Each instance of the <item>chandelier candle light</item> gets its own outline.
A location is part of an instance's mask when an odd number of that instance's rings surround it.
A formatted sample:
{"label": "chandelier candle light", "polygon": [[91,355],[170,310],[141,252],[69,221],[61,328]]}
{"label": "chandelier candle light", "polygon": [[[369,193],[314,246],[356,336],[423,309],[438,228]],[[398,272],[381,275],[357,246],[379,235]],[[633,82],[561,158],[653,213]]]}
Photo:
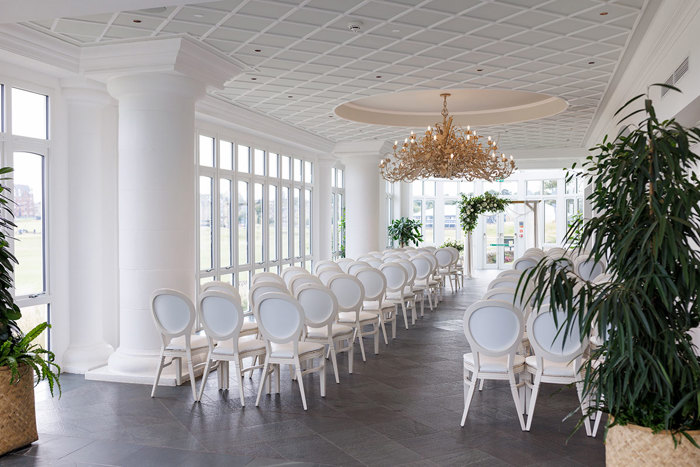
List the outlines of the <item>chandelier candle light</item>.
{"label": "chandelier candle light", "polygon": [[447,98],[451,94],[443,93],[442,123],[436,123],[434,128],[428,127],[421,140],[412,131],[410,137],[405,139],[402,145],[395,141],[393,147],[393,153],[380,161],[379,166],[382,177],[391,182],[402,181],[410,182],[420,178],[435,178],[471,180],[480,179],[491,181],[507,178],[516,169],[512,154],[509,159],[505,154],[497,155],[498,146],[490,136],[482,143],[482,137],[468,127],[464,129],[453,125],[453,117],[449,115],[447,108]]}

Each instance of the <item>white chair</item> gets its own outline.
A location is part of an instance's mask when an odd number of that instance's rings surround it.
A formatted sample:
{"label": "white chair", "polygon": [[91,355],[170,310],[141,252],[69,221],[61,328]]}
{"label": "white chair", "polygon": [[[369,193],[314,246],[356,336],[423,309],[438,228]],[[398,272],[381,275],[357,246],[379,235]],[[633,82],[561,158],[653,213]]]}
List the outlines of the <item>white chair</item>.
{"label": "white chair", "polygon": [[514,261],[513,266],[513,271],[519,271],[522,273],[536,267],[542,257],[528,256],[522,256],[522,257]]}
{"label": "white chair", "polygon": [[342,271],[338,265],[334,262],[330,260],[323,260],[321,261],[320,261],[315,264],[314,272],[317,276],[321,270],[330,269],[328,268],[337,269],[339,272]]}
{"label": "white chair", "polygon": [[510,288],[515,291],[519,282],[519,278],[507,277],[497,277],[490,282],[488,286],[487,291],[495,288]]}
{"label": "white chair", "polygon": [[543,257],[545,254],[543,250],[539,248],[528,248],[523,254],[523,256],[528,256]]}
{"label": "white chair", "polygon": [[315,276],[309,275],[297,275],[292,278],[290,284],[289,289],[292,295],[296,296],[298,291],[304,286],[308,284],[313,284],[323,286],[323,284],[319,278]]}
{"label": "white chair", "polygon": [[275,273],[267,272],[261,272],[253,275],[251,282],[251,287],[256,284],[262,282],[275,282],[282,285],[282,286],[286,287],[286,284],[282,278],[282,277]]}
{"label": "white chair", "polygon": [[[406,269],[396,262],[383,263],[380,270],[386,279],[386,302],[395,305],[400,305],[402,310],[405,326],[408,330],[407,303],[404,294],[408,276]],[[395,338],[395,332],[392,337]]]}
{"label": "white chair", "polygon": [[354,260],[350,258],[342,258],[336,261],[338,265],[344,273],[347,273],[347,269],[351,263],[352,264]]}
{"label": "white chair", "polygon": [[445,247],[453,254],[454,260],[453,258],[452,268],[455,273],[455,284],[456,288],[463,287],[464,276],[463,271],[463,266],[460,262],[460,255],[459,250],[453,247]]}
{"label": "white chair", "polygon": [[504,270],[499,273],[497,277],[510,277],[519,279],[522,274],[522,271],[518,270],[511,269],[509,270]]}
{"label": "white chair", "polygon": [[370,266],[371,267],[377,269],[383,264],[383,261],[381,259],[374,257],[373,258],[366,261]]}
{"label": "white chair", "polygon": [[289,292],[285,285],[280,284],[276,282],[259,282],[251,287],[249,293],[249,301],[250,309],[253,310],[259,301],[261,296],[267,293],[274,292],[289,294]]}
{"label": "white chair", "polygon": [[338,303],[334,294],[327,288],[321,285],[307,283],[299,289],[296,296],[304,311],[307,329],[305,341],[329,346],[327,353],[331,356],[336,383],[340,383],[337,360],[337,352],[347,352],[349,373],[352,374],[353,370],[354,344],[354,328],[336,322],[338,318]]}
{"label": "white chair", "polygon": [[438,262],[439,269],[438,270],[438,274],[443,277],[443,280],[446,279],[450,281],[451,290],[454,294],[456,287],[453,283],[456,279],[457,275],[453,268],[454,260],[454,255],[448,248],[440,248],[434,253]]}
{"label": "white chair", "polygon": [[444,285],[444,279],[438,272],[439,267],[437,259],[433,252],[429,251],[423,255],[431,262],[432,267],[430,276],[431,282],[434,281],[437,283],[435,287],[436,305],[443,299]]}
{"label": "white chair", "polygon": [[604,273],[607,267],[607,262],[601,257],[597,262],[594,256],[579,256],[574,261],[573,269],[576,274],[584,280],[589,281],[593,280],[598,276]]}
{"label": "white chair", "polygon": [[301,267],[295,266],[290,266],[283,270],[281,274],[282,278],[287,286],[288,288],[293,278],[300,275],[310,275],[310,273],[305,269]]}
{"label": "white chair", "polygon": [[[263,295],[254,310],[255,316],[262,334],[266,349],[266,357],[262,376],[259,385],[256,401],[258,407],[265,382],[270,393],[270,380],[272,372],[276,374],[277,388],[277,393],[280,393],[280,375],[281,365],[293,365],[302,400],[304,410],[308,410],[304,388],[303,375],[313,372],[320,372],[320,388],[321,396],[325,398],[325,347],[321,344],[310,342],[302,341],[304,330],[305,318],[303,309],[296,299],[286,294],[272,292]],[[320,365],[302,370],[302,362],[312,362],[314,358],[320,360]]]}
{"label": "white chair", "polygon": [[[402,259],[395,261],[399,264],[407,271],[407,280],[404,292],[404,298],[406,301],[407,306],[411,308],[412,323],[414,326],[417,316],[417,306],[420,299],[421,307],[421,316],[424,316],[424,293],[425,287],[420,285],[415,285],[415,278],[417,274],[416,268],[411,261],[405,259]],[[388,298],[396,298],[390,292]]]}
{"label": "white chair", "polygon": [[253,337],[241,338],[244,322],[244,315],[240,302],[235,301],[232,296],[218,291],[211,290],[201,295],[199,303],[199,317],[206,334],[208,342],[208,356],[197,400],[201,400],[208,376],[213,362],[218,362],[218,385],[220,390],[228,389],[230,361],[233,361],[238,383],[241,405],[245,407],[245,401],[242,381],[245,372],[263,367],[260,364],[245,368],[243,364],[243,359],[250,358],[256,359],[265,355],[265,347],[264,342]]}
{"label": "white chair", "polygon": [[[212,281],[205,284],[201,287],[200,296],[208,292],[220,292],[231,296],[240,306],[242,302],[238,289],[227,283],[219,281]],[[258,331],[257,324],[253,321],[248,321],[244,320],[240,333],[240,336],[257,335]],[[252,311],[244,313],[244,317],[252,317]]]}
{"label": "white chair", "polygon": [[336,275],[341,274],[345,274],[342,270],[338,270],[324,269],[318,273],[318,277],[320,281],[321,281],[323,285],[328,286],[328,284],[331,278]]}
{"label": "white chair", "polygon": [[380,271],[373,268],[367,267],[355,271],[355,277],[362,283],[365,293],[362,310],[367,312],[374,313],[378,315],[385,342],[388,346],[388,339],[386,329],[386,323],[391,323],[392,327],[392,338],[395,338],[396,328],[396,306],[390,303],[384,303],[386,291],[386,279]]}
{"label": "white chair", "polygon": [[[542,308],[537,312],[531,313],[527,323],[527,332],[534,355],[526,358],[526,370],[534,376],[534,382],[529,385],[532,389],[528,411],[528,418],[526,432],[530,430],[536,403],[541,383],[566,384],[576,384],[582,414],[586,413],[588,402],[584,401],[582,393],[583,377],[581,373],[583,354],[588,345],[588,341],[585,336],[581,336],[580,329],[575,325],[569,329],[568,335],[564,340],[565,330],[559,330],[566,317],[566,313],[560,310],[556,311],[559,325],[555,324],[554,315],[547,306]],[[584,424],[587,435],[591,437],[591,429],[589,419],[585,417]]]}
{"label": "white chair", "polygon": [[[182,359],[186,360],[194,400],[198,401],[197,397],[193,359],[193,355],[205,356],[208,348],[207,339],[204,335],[192,335],[196,316],[194,306],[187,296],[177,291],[169,289],[159,289],[154,292],[151,301],[151,310],[155,325],[160,335],[162,342],[160,353],[159,364],[150,397],[155,397],[156,390],[163,368],[176,363],[176,385],[182,384]],[[171,358],[171,362],[165,363],[167,357]],[[203,365],[198,363],[197,367]]]}
{"label": "white chair", "polygon": [[[428,300],[431,311],[434,310],[432,297],[436,294],[438,284],[436,280],[431,279],[432,264],[427,256],[423,252],[411,258],[411,262],[416,270],[416,275],[413,283],[418,287],[423,288],[424,295],[427,295]],[[421,314],[423,314],[424,303],[422,303]]]}
{"label": "white chair", "polygon": [[[363,361],[366,361],[363,340],[364,336],[374,336],[374,353],[379,354],[379,317],[374,313],[362,311],[362,306],[365,294],[363,284],[356,278],[347,274],[340,274],[331,278],[328,286],[337,299],[339,307],[338,323],[354,327],[356,337],[358,337]],[[373,327],[372,331],[365,333],[362,328],[369,325]]]}
{"label": "white chair", "polygon": [[358,260],[350,264],[349,265],[347,269],[347,274],[354,275],[354,271],[368,267],[372,267],[371,266],[368,262]]}
{"label": "white chair", "polygon": [[521,429],[525,431],[525,422],[523,417],[524,405],[519,393],[525,383],[516,381],[515,376],[523,371],[525,364],[524,358],[516,353],[517,349],[521,342],[524,330],[523,315],[508,302],[496,300],[479,301],[469,307],[464,314],[464,332],[470,346],[471,352],[463,355],[464,371],[464,409],[460,426],[464,426],[478,380],[509,380],[512,397],[514,401]]}

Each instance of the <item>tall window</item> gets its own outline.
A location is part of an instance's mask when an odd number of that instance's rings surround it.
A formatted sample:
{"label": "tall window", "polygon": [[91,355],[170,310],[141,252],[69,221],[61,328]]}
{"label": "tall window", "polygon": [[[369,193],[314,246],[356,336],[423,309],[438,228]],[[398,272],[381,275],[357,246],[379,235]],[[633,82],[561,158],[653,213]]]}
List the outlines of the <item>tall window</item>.
{"label": "tall window", "polygon": [[244,307],[248,307],[247,296],[252,275],[262,271],[278,272],[286,265],[304,265],[310,268],[312,261],[312,230],[313,162],[235,142],[232,138],[203,134],[198,135],[198,189],[200,199],[198,205],[199,231],[199,283],[218,279],[239,287]]}
{"label": "tall window", "polygon": [[[0,147],[3,166],[12,166],[14,170],[10,187],[15,204],[13,209],[16,228],[12,234],[15,239],[10,245],[18,262],[14,274],[15,299],[23,314],[18,324],[23,332],[27,332],[40,323],[46,321],[50,322],[50,292],[48,272],[47,229],[46,160],[51,144],[50,136],[49,99],[48,94],[0,82],[0,100],[4,105],[0,106]],[[46,347],[51,345],[49,332],[39,338],[39,343]]]}
{"label": "tall window", "polygon": [[331,227],[332,231],[332,257],[335,259],[341,257],[345,257],[345,199],[344,176],[344,170],[341,168],[332,168],[332,196],[331,200],[332,214],[332,223]]}

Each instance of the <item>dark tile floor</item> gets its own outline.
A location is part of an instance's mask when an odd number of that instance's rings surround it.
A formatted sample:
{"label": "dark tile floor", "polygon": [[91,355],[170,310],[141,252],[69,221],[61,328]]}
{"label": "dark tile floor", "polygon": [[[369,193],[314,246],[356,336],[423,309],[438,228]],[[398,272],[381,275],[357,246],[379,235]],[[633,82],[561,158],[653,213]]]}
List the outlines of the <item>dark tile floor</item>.
{"label": "dark tile floor", "polygon": [[245,381],[246,407],[241,409],[234,381],[229,392],[217,392],[215,376],[210,378],[201,404],[193,404],[189,386],[159,389],[158,398],[150,399],[148,386],[85,381],[78,375],[62,376],[63,397],[51,399],[44,384],[36,389],[39,441],[32,446],[0,458],[1,466],[30,465],[99,465],[144,466],[196,465],[259,466],[297,463],[339,465],[562,465],[601,465],[605,462],[603,440],[587,438],[582,430],[573,434],[574,420],[561,421],[576,405],[577,399],[573,388],[544,385],[530,433],[521,432],[507,382],[487,382],[482,393],[476,393],[465,428],[458,426],[463,407],[461,358],[468,346],[462,331],[462,314],[467,305],[480,298],[495,272],[477,271],[478,278],[465,282],[465,290],[445,298],[435,313],[429,313],[408,331],[399,327],[397,339],[362,363],[356,346],[355,374],[347,375],[346,358],[341,357],[341,383],[337,386],[329,373],[326,399],[320,398],[317,375],[305,375],[309,411],[303,412],[297,386],[283,373],[281,395],[263,397],[260,408],[254,406],[258,375]]}

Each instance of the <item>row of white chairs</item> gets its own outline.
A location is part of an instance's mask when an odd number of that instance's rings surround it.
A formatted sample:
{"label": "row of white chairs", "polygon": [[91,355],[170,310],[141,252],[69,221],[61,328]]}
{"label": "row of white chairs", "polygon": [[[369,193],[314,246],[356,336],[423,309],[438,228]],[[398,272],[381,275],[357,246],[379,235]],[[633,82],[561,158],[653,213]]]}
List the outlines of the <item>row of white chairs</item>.
{"label": "row of white chairs", "polygon": [[[373,336],[375,355],[379,352],[380,329],[388,346],[386,324],[392,324],[392,338],[396,338],[396,310],[401,307],[405,325],[408,329],[407,309],[411,309],[413,325],[416,318],[416,303],[421,302],[421,316],[424,312],[424,297],[428,298],[432,310],[441,298],[443,279],[453,275],[455,261],[452,252],[441,262],[431,250],[391,251],[382,254],[381,264],[359,261],[320,262],[316,267],[316,277],[298,266],[284,269],[281,276],[273,273],[259,273],[254,276],[249,293],[250,313],[243,313],[238,289],[221,282],[204,283],[196,309],[186,296],[174,290],[162,289],[153,293],[152,308],[154,320],[163,340],[160,360],[152,392],[154,397],[163,368],[175,362],[177,383],[181,384],[182,364],[186,362],[194,399],[201,400],[210,369],[218,368],[219,389],[228,389],[229,363],[233,361],[239,382],[241,404],[245,405],[241,378],[259,368],[264,369],[256,400],[257,406],[265,384],[269,394],[272,378],[276,376],[278,393],[280,365],[291,365],[299,386],[304,409],[307,405],[301,375],[320,371],[321,395],[325,396],[325,357],[331,357],[336,380],[339,384],[337,353],[347,352],[349,373],[353,370],[354,341],[358,338],[363,360],[366,360],[363,338]],[[203,364],[204,368],[200,390],[196,391],[195,370]],[[205,335],[192,334],[197,313]],[[206,353],[205,362],[193,367],[194,358]],[[244,366],[244,359],[252,359],[253,365]],[[255,322],[244,319],[252,313]]]}

